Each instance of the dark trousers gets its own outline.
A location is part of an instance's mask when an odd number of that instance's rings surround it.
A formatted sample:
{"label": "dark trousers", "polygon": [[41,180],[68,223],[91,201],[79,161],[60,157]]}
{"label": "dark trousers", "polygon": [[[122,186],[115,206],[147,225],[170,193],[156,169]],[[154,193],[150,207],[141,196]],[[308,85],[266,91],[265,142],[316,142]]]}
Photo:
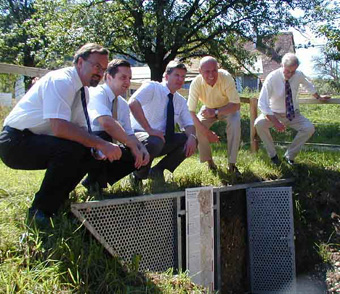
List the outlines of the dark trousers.
{"label": "dark trousers", "polygon": [[[15,169],[32,170],[47,169],[39,191],[35,195],[32,207],[39,209],[48,215],[56,213],[61,206],[68,198],[70,193],[76,186],[89,170],[106,170],[110,176],[116,171],[120,171],[126,164],[119,161],[112,162],[95,160],[91,155],[90,149],[78,143],[68,140],[46,135],[38,135],[34,134],[28,130],[21,131],[8,127],[4,127],[4,130],[0,134],[0,157],[6,165]],[[121,171],[115,177],[121,177]]]}
{"label": "dark trousers", "polygon": [[[108,183],[111,185],[121,179],[135,170],[134,164],[135,160],[129,148],[121,144],[118,144],[122,152],[121,158],[117,161],[110,163],[108,161],[104,161],[96,166],[92,166],[88,173],[88,183],[91,185],[97,184],[101,188],[106,188]],[[98,131],[96,132],[92,132],[96,135],[107,141],[112,141],[111,136],[104,131]]]}
{"label": "dark trousers", "polygon": [[149,164],[139,169],[135,173],[139,178],[144,179],[148,178],[150,168],[152,164],[153,159],[160,156],[166,155],[154,168],[162,171],[166,169],[172,172],[177,168],[186,157],[184,148],[187,140],[187,137],[185,133],[175,133],[171,139],[165,137],[165,142],[162,141],[162,139],[156,136],[149,136],[149,134],[145,132],[136,132],[135,134],[137,138],[140,142],[144,144],[150,155],[150,160]]}
{"label": "dark trousers", "polygon": [[47,169],[40,188],[36,194],[32,206],[43,211],[49,215],[55,214],[65,200],[68,199],[69,194],[83,177],[86,173],[88,168],[91,164],[96,164],[90,153],[90,149],[78,143],[48,135],[37,135],[27,130],[22,131],[5,126],[0,135],[0,156],[4,163],[8,166],[15,169],[32,170]]}

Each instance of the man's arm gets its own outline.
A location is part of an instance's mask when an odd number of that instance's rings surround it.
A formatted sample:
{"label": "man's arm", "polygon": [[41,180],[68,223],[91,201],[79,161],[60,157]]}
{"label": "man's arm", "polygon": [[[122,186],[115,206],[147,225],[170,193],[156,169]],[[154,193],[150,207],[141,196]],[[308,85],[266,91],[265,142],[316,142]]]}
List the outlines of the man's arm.
{"label": "man's arm", "polygon": [[231,113],[235,113],[235,112],[240,110],[240,103],[235,103],[229,102],[229,103],[222,107],[214,109],[206,107],[205,108],[202,112],[202,116],[206,118],[210,118],[217,117],[217,118],[222,115],[227,115]]}
{"label": "man's arm", "polygon": [[119,160],[122,154],[120,149],[117,145],[106,141],[97,136],[92,135],[85,130],[78,126],[68,121],[61,119],[50,119],[50,122],[53,134],[57,137],[77,142],[87,147],[91,148],[91,147],[101,151],[109,161]]}
{"label": "man's arm", "polygon": [[165,142],[164,134],[161,131],[153,129],[149,124],[146,118],[143,110],[141,105],[139,101],[135,99],[130,99],[129,106],[132,113],[138,122],[150,136],[157,136],[159,137]]}
{"label": "man's arm", "polygon": [[185,127],[185,132],[188,138],[184,148],[185,148],[186,153],[186,157],[190,157],[191,156],[195,153],[197,146],[197,140],[195,128],[193,125]]}
{"label": "man's arm", "polygon": [[331,96],[327,95],[320,95],[316,92],[317,93],[313,94],[313,97],[319,100],[323,101],[327,100],[331,98]]}
{"label": "man's arm", "polygon": [[262,113],[265,114],[266,118],[273,123],[274,128],[279,132],[284,132],[286,129],[285,125],[280,122],[275,116],[272,111],[270,107],[269,99],[270,91],[270,85],[268,81],[265,81],[263,86],[261,90],[258,102],[258,106]]}
{"label": "man's arm", "polygon": [[193,120],[196,130],[202,134],[202,135],[207,137],[209,141],[209,142],[214,143],[219,142],[219,137],[212,131],[201,123],[201,122],[198,118],[195,112],[191,111],[190,112],[191,116]]}
{"label": "man's arm", "polygon": [[131,151],[135,159],[135,166],[137,169],[144,165],[144,155],[138,147],[138,141],[134,140],[134,137],[128,135],[118,121],[113,118],[113,117],[106,115],[97,118],[99,124],[101,125],[105,132],[109,134],[113,139],[118,141],[127,146]]}
{"label": "man's arm", "polygon": [[150,157],[149,153],[144,145],[140,142],[139,141],[135,135],[134,134],[129,136],[132,138],[130,139],[134,140],[138,148],[142,155],[142,159],[141,166],[144,166],[148,164],[150,159]]}

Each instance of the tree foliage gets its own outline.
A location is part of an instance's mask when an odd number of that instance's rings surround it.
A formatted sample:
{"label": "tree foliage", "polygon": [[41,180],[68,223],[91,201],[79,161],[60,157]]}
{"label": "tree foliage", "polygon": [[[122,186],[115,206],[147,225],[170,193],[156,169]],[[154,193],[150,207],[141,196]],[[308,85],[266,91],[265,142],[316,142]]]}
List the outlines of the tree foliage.
{"label": "tree foliage", "polygon": [[0,47],[0,62],[11,62],[29,66],[35,66],[35,61],[34,59],[35,51],[40,49],[39,46],[34,39],[27,23],[31,18],[35,11],[33,5],[33,1],[5,0],[0,0],[0,26],[1,30]]}
{"label": "tree foliage", "polygon": [[[73,53],[76,48],[86,42],[98,42],[109,48],[112,53],[123,55],[136,61],[148,64],[151,69],[151,79],[160,80],[167,63],[174,58],[187,59],[191,57],[212,54],[216,56],[226,69],[234,71],[239,67],[252,61],[253,57],[243,49],[243,44],[248,41],[252,41],[260,45],[263,39],[289,27],[302,27],[316,16],[311,13],[323,4],[323,0],[288,0],[284,1],[274,0],[185,0],[117,0],[113,1],[97,0],[36,0],[34,7],[37,11],[31,19],[30,28],[38,43],[45,45],[39,52],[41,61],[55,66],[60,62],[64,62],[64,56],[68,56]],[[307,12],[303,18],[295,18],[292,13],[296,8]]]}
{"label": "tree foliage", "polygon": [[311,26],[315,29],[314,30],[319,36],[323,36],[327,38],[327,47],[326,51],[328,58],[332,58],[334,60],[340,60],[340,1],[327,1],[322,9],[319,7],[316,8],[316,13],[322,16],[323,22],[319,23],[315,23]]}

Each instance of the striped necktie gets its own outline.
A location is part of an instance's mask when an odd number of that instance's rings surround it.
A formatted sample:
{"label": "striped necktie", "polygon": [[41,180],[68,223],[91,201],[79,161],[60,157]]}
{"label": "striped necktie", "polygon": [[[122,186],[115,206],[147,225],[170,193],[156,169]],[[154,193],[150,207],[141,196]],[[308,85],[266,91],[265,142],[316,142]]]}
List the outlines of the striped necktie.
{"label": "striped necktie", "polygon": [[293,102],[292,95],[292,93],[289,81],[287,80],[286,79],[285,86],[285,95],[286,113],[286,117],[291,121],[295,118],[295,114]]}

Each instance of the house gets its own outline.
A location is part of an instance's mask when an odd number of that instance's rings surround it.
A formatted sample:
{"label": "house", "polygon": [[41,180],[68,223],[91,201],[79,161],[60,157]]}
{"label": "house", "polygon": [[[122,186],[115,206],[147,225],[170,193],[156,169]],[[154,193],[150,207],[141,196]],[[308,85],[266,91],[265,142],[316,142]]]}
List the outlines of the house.
{"label": "house", "polygon": [[[295,47],[293,33],[291,32],[282,32],[277,35],[262,40],[262,46],[258,46],[252,42],[248,42],[245,46],[245,49],[252,53],[257,53],[257,59],[253,66],[247,66],[247,70],[243,69],[235,78],[236,85],[239,92],[241,92],[246,88],[247,88],[253,91],[259,91],[264,80],[270,72],[280,67],[281,60],[283,55],[289,52],[295,53]],[[132,89],[136,89],[144,81],[150,80],[151,74],[149,66],[139,66],[137,67],[132,67]],[[198,69],[199,67],[199,59],[192,59],[188,62],[186,62],[188,70],[184,87],[184,89],[189,89],[190,83],[199,73]]]}
{"label": "house", "polygon": [[262,40],[263,46],[256,46],[256,44],[250,42],[245,45],[245,47],[249,52],[257,54],[257,59],[254,65],[248,69],[252,74],[247,74],[248,71],[245,70],[236,77],[236,82],[239,93],[247,87],[251,90],[255,90],[256,91],[260,90],[262,83],[269,73],[281,66],[281,60],[284,54],[291,52],[291,53],[295,53],[295,46],[293,34],[292,32],[282,32],[275,36]]}

